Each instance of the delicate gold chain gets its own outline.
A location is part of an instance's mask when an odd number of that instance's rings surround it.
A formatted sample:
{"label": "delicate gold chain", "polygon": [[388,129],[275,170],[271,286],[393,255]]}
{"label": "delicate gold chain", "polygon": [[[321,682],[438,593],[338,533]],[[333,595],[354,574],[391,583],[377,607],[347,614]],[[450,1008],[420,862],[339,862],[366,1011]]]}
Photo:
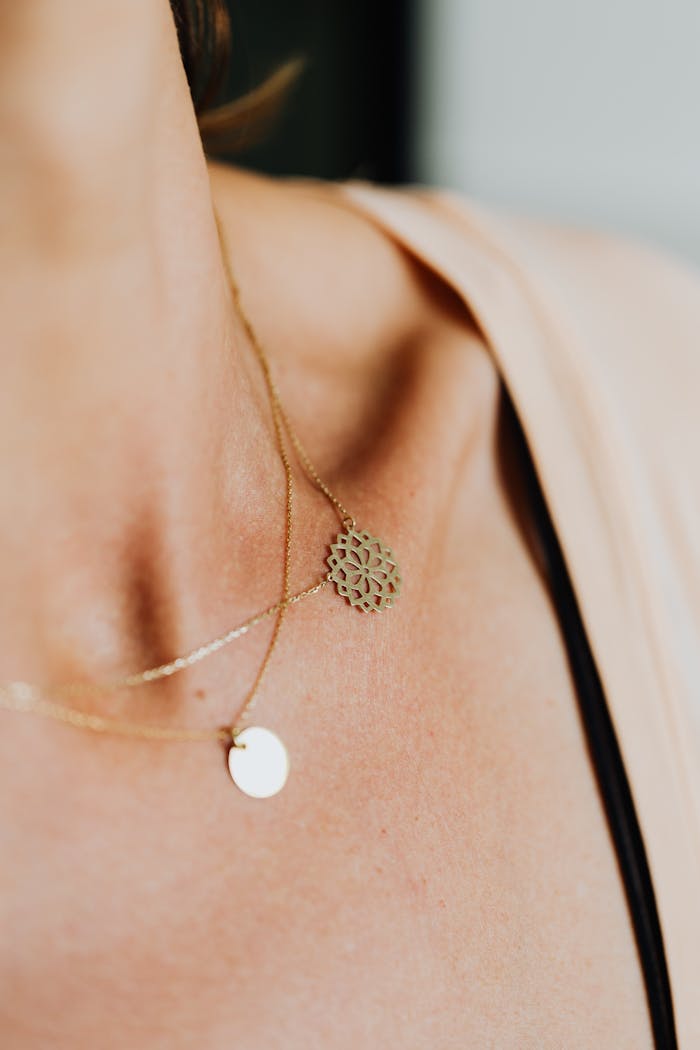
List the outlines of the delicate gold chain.
{"label": "delicate gold chain", "polygon": [[231,733],[234,738],[241,722],[248,712],[253,708],[259,689],[267,671],[272,655],[276,647],[283,620],[289,603],[290,589],[290,571],[293,525],[293,473],[285,445],[279,411],[274,399],[270,395],[270,401],[277,445],[284,469],[286,485],[285,548],[284,552],[282,596],[272,634],[264,657],[252,686],[231,723]]}
{"label": "delicate gold chain", "polygon": [[353,517],[344,505],[321,478],[309,457],[285,410],[272,374],[266,354],[254,328],[243,306],[240,290],[232,271],[226,246],[226,239],[218,216],[216,217],[217,226],[224,265],[232,296],[233,302],[246,334],[254,350],[262,368],[274,414],[280,418],[305,472],[312,482],[326,497],[339,513],[342,522],[354,527],[355,523]]}
{"label": "delicate gold chain", "polygon": [[[282,596],[279,602],[251,618],[243,624],[182,656],[159,666],[101,683],[75,682],[59,684],[40,690],[24,682],[16,682],[0,688],[0,708],[33,712],[77,727],[149,739],[166,740],[209,740],[222,737],[235,738],[243,718],[253,706],[277,643],[285,613],[289,605],[319,591],[326,580],[290,597],[290,568],[293,530],[293,472],[286,448],[278,404],[270,397],[276,442],[285,473],[285,542],[283,568]],[[171,676],[199,662],[248,632],[254,626],[273,615],[277,617],[264,656],[253,683],[228,727],[216,730],[160,727],[120,721],[89,713],[45,699],[44,693],[62,697],[103,695],[107,692],[133,688]]]}
{"label": "delicate gold chain", "polygon": [[[286,433],[307,476],[337,510],[344,525],[355,528],[354,518],[317,472],[284,408],[263,347],[243,307],[239,288],[233,274],[220,221],[215,214],[223,262],[234,306],[262,370],[270,402],[276,441],[285,472],[286,490],[285,540],[282,593],[280,601],[220,636],[171,661],[143,671],[100,683],[74,682],[41,689],[24,682],[16,682],[0,686],[0,708],[37,714],[80,728],[148,740],[194,742],[218,740],[229,742],[236,736],[241,722],[253,707],[277,643],[286,610],[292,605],[319,592],[329,581],[329,573],[314,585],[290,595],[290,569],[293,531],[293,473],[284,438]],[[50,691],[54,696],[94,696],[139,686],[169,677],[201,661],[244,635],[254,626],[275,615],[277,619],[262,662],[254,681],[236,715],[227,726],[216,728],[171,727],[142,724],[101,716],[45,699],[43,694]]]}
{"label": "delicate gold chain", "polygon": [[[46,700],[37,695],[37,690],[26,682],[16,682],[0,688],[0,709],[32,713],[57,720],[74,726],[100,732],[151,740],[191,742],[218,740],[231,742],[232,727],[210,728],[167,727],[129,722],[100,716]],[[184,667],[197,662],[197,654],[206,648],[213,652],[245,632],[251,627],[279,611],[318,592],[329,582],[324,578],[315,585],[288,597],[285,602],[280,602],[252,618],[244,624],[218,639],[180,659],[191,659]],[[98,688],[86,683],[74,683],[62,689],[90,693]],[[161,677],[167,677],[171,666],[166,664],[156,670],[163,670]]]}
{"label": "delicate gold chain", "polygon": [[[277,603],[251,617],[243,623],[211,641],[168,663],[120,678],[97,683],[79,681],[47,687],[40,692],[50,692],[55,696],[67,697],[72,696],[100,696],[106,693],[135,687],[169,677],[180,671],[192,666],[246,634],[253,627],[278,613],[284,613],[289,606],[315,594],[329,581],[325,577],[317,583],[293,595],[289,595]],[[30,689],[34,688],[27,683],[12,683],[13,688],[21,686]]]}
{"label": "delicate gold chain", "polygon": [[77,728],[147,740],[190,742],[210,742],[216,739],[231,742],[232,732],[229,727],[216,729],[206,728],[201,729],[180,727],[167,727],[122,721],[94,714],[36,697],[33,692],[25,697],[19,689],[15,692],[11,686],[0,688],[0,707],[9,710],[31,713],[65,723]]}

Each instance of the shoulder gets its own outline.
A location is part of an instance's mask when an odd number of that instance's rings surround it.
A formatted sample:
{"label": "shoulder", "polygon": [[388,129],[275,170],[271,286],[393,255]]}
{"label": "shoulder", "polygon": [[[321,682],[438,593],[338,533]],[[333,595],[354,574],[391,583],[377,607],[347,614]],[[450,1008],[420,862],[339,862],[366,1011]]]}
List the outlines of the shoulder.
{"label": "shoulder", "polygon": [[659,371],[673,385],[692,379],[700,380],[700,355],[697,350],[700,333],[700,271],[665,252],[633,240],[595,230],[550,223],[493,209],[450,191],[422,187],[388,190],[357,182],[346,184],[345,195],[376,219],[447,280],[469,295],[468,284],[482,282],[484,294],[495,293],[495,284],[511,280],[551,324],[572,336],[575,328],[581,337],[579,349],[591,360],[596,357],[637,369],[644,361],[649,375]]}
{"label": "shoulder", "polygon": [[270,344],[297,350],[304,360],[332,353],[334,362],[347,361],[353,368],[361,363],[373,364],[381,350],[406,343],[422,322],[424,311],[416,285],[414,269],[409,257],[364,210],[351,207],[339,184],[306,178],[272,178],[220,163],[208,164],[213,199],[233,255],[233,263],[247,304],[265,328]]}
{"label": "shoulder", "polygon": [[669,253],[639,241],[597,230],[564,225],[498,212],[446,191],[430,191],[417,193],[415,198],[453,225],[461,225],[465,237],[480,237],[485,250],[497,253],[556,320],[582,322],[585,330],[600,337],[603,343],[614,343],[614,354],[624,356],[628,347],[637,368],[642,357],[657,358],[659,366],[668,366],[671,359],[684,377],[689,373],[700,379],[700,271]]}
{"label": "shoulder", "polygon": [[[450,193],[429,191],[416,193],[414,199],[460,235],[466,252],[477,255],[480,267],[488,269],[492,310],[495,316],[524,306],[514,314],[519,329],[513,340],[529,348],[511,347],[513,376],[535,371],[542,389],[558,399],[578,442],[587,449],[589,464],[596,458],[598,476],[607,469],[612,480],[636,493],[629,510],[639,525],[645,506],[654,505],[665,520],[663,531],[674,548],[669,559],[680,559],[682,542],[686,558],[699,567],[699,549],[690,534],[700,519],[700,491],[695,481],[700,450],[700,414],[696,408],[700,384],[700,273],[691,265],[638,241],[592,229],[576,228],[500,213]],[[531,414],[551,411],[533,392],[522,407]],[[700,595],[694,596],[700,613]]]}
{"label": "shoulder", "polygon": [[[570,379],[561,385],[561,397],[571,392],[579,402],[585,385],[593,384],[589,395],[627,414],[635,430],[654,438],[661,436],[670,453],[687,457],[689,439],[700,449],[700,424],[695,402],[700,385],[700,271],[665,252],[631,239],[596,230],[561,225],[500,212],[448,191],[414,188],[396,193],[382,191],[374,207],[425,257],[481,311],[486,321],[502,327],[517,300],[528,308],[517,314],[519,323],[537,325],[547,346],[538,364]],[[369,191],[359,186],[360,197]]]}
{"label": "shoulder", "polygon": [[[399,190],[381,190],[359,183],[349,187],[353,197],[377,197],[380,210],[392,221],[402,221],[419,232],[420,219],[449,231],[452,251],[459,252],[459,241],[474,248],[481,246],[486,254],[498,254],[502,262],[520,270],[520,277],[530,283],[544,284],[554,298],[568,296],[573,307],[579,296],[604,303],[614,311],[624,309],[634,302],[637,315],[665,314],[667,307],[679,311],[678,324],[688,324],[695,333],[700,322],[700,269],[658,248],[634,239],[596,229],[552,222],[495,209],[452,191],[422,187],[410,187]],[[640,302],[640,292],[647,293]],[[446,239],[440,246],[447,248]]]}

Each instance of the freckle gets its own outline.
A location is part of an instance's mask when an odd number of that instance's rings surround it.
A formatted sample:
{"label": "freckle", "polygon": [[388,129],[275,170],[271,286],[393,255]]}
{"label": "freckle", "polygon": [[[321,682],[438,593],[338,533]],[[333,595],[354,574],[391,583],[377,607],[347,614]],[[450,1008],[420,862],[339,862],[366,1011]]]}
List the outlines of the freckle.
{"label": "freckle", "polygon": [[377,874],[383,874],[383,870],[385,870],[380,866],[375,866],[375,869],[374,869]]}
{"label": "freckle", "polygon": [[387,829],[385,828],[381,828],[381,834],[383,835],[387,835]]}
{"label": "freckle", "polygon": [[427,885],[427,877],[423,876],[422,878],[421,876],[421,882],[424,887]]}
{"label": "freckle", "polygon": [[200,700],[204,699],[206,695],[205,690],[200,688],[198,689],[197,689],[195,693],[195,697]]}

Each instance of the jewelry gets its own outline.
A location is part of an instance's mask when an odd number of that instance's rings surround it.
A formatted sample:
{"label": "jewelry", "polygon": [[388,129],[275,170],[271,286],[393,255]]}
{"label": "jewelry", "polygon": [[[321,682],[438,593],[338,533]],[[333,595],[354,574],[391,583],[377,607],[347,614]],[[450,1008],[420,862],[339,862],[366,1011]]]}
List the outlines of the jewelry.
{"label": "jewelry", "polygon": [[234,305],[263,371],[273,412],[282,422],[302,468],[315,487],[320,490],[339,513],[344,531],[337,535],[327,560],[330,571],[327,575],[328,580],[335,584],[337,592],[351,604],[365,612],[378,611],[391,607],[400,593],[401,579],[398,565],[390,549],[379,539],[368,532],[358,530],[354,518],[318,474],[289,419],[274,381],[265,351],[242,305],[241,294],[231,268],[224,234],[219,220],[216,216],[223,261]]}
{"label": "jewelry", "polygon": [[[252,686],[233,720],[226,727],[203,729],[146,725],[96,715],[46,699],[43,690],[20,681],[0,687],[0,708],[33,713],[83,729],[151,740],[193,742],[219,740],[228,747],[228,768],[234,782],[244,793],[261,799],[278,793],[286,782],[289,769],[288,754],[280,738],[270,730],[260,726],[241,726],[245,716],[251,711],[274,650],[285,612],[291,605],[317,593],[331,582],[339,595],[366,614],[390,608],[400,593],[401,579],[398,565],[390,549],[378,538],[357,527],[355,519],[318,474],[284,409],[264,350],[242,305],[240,292],[233,275],[219,218],[215,215],[223,261],[235,310],[261,367],[269,397],[278,448],[286,475],[286,530],[282,596],[279,602],[215,639],[170,662],[104,683],[68,683],[50,688],[53,696],[100,695],[104,692],[132,688],[170,676],[190,667],[247,633],[254,626],[273,615],[277,617],[265,656]],[[331,503],[340,516],[342,528],[331,545],[326,575],[317,583],[291,596],[289,577],[293,524],[293,477],[283,435],[284,430],[307,477]]]}
{"label": "jewelry", "polygon": [[[365,613],[391,607],[400,592],[401,580],[397,563],[390,549],[378,538],[357,529],[354,518],[321,478],[311,461],[284,408],[264,349],[242,303],[240,290],[233,274],[222,225],[215,213],[222,258],[234,306],[249,341],[259,361],[264,377],[274,418],[281,421],[305,473],[339,513],[344,531],[338,534],[327,559],[329,570],[326,579],[335,585],[338,594]],[[268,730],[255,726],[244,730],[236,735],[228,757],[231,776],[241,789],[257,797],[265,797],[280,790],[286,781],[290,764],[282,741]],[[240,755],[238,743],[246,748],[254,748],[254,756]]]}

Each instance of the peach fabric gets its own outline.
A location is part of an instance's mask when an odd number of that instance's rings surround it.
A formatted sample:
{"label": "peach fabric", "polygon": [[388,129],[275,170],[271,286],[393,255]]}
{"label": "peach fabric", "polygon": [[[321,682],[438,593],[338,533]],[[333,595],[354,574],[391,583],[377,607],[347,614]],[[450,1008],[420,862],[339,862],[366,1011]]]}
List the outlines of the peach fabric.
{"label": "peach fabric", "polygon": [[423,190],[385,190],[357,182],[337,187],[341,203],[362,212],[457,290],[479,324],[517,408],[565,556],[618,737],[648,855],[667,955],[680,1047],[700,1048],[700,413],[700,275],[649,249],[600,234],[557,228],[495,214],[450,194]]}

